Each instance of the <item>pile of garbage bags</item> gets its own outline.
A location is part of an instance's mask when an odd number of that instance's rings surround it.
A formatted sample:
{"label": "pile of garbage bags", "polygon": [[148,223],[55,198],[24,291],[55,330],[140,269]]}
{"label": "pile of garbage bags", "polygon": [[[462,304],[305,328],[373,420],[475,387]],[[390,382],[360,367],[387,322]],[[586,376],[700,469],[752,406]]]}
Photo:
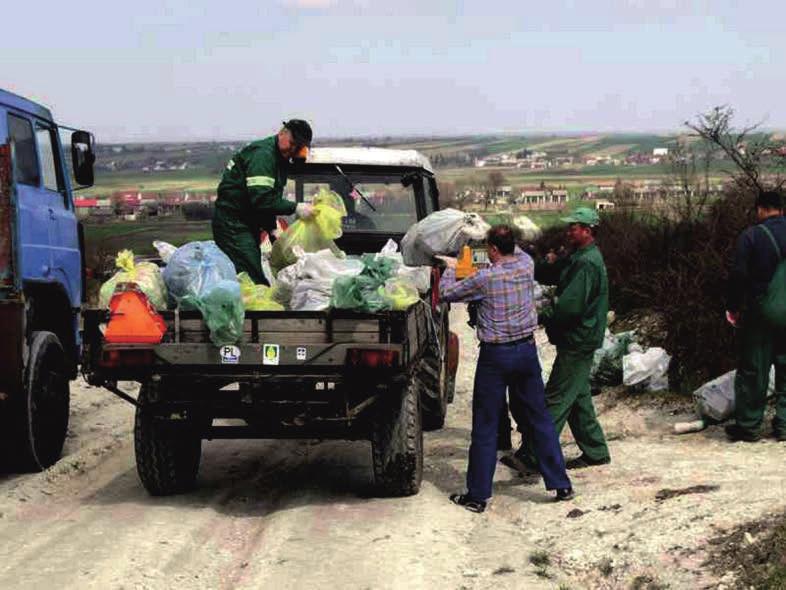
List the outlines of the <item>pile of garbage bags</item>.
{"label": "pile of garbage bags", "polygon": [[635,331],[629,331],[613,334],[607,328],[602,347],[595,352],[590,375],[591,386],[595,391],[604,386],[614,386],[622,384],[635,389],[654,392],[669,389],[668,372],[671,358],[665,350],[659,347],[652,347],[645,350],[635,340]]}

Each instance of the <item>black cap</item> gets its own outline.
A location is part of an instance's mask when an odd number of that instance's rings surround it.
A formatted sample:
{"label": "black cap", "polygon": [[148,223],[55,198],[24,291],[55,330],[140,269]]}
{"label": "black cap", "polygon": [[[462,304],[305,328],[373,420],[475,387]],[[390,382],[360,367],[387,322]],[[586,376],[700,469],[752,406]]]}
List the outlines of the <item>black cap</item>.
{"label": "black cap", "polygon": [[291,133],[296,143],[307,146],[310,146],[313,135],[311,127],[307,121],[299,119],[291,119],[283,123],[284,128],[288,129]]}
{"label": "black cap", "polygon": [[755,205],[756,207],[760,207],[766,209],[783,209],[783,201],[781,193],[774,191],[763,191],[758,194]]}

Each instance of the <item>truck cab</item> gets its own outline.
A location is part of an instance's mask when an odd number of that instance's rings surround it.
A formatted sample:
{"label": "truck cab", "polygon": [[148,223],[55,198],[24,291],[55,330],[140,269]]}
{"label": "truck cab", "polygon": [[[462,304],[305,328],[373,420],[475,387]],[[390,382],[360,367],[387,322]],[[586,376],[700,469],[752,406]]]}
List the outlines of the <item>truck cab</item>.
{"label": "truck cab", "polygon": [[[69,380],[76,376],[80,344],[79,328],[80,308],[84,294],[83,238],[74,210],[73,189],[93,185],[93,139],[91,133],[58,126],[47,107],[0,89],[0,324],[6,329],[0,344],[0,420],[2,443],[0,460],[17,470],[38,470],[46,468],[59,458],[67,430],[69,409]],[[70,159],[65,157],[63,135],[70,149]]]}

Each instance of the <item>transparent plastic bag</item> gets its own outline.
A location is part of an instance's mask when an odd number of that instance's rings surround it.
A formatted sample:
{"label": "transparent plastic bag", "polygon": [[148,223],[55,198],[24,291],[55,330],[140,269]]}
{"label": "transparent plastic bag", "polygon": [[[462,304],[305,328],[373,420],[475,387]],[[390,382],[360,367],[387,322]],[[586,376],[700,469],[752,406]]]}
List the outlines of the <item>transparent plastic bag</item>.
{"label": "transparent plastic bag", "polygon": [[177,247],[169,243],[157,240],[153,242],[154,249],[156,249],[161,259],[164,264],[168,264],[171,257],[177,249]]}
{"label": "transparent plastic bag", "polygon": [[390,304],[391,309],[396,310],[405,310],[420,300],[419,294],[417,289],[410,281],[400,278],[393,278],[386,281],[384,287],[381,287],[383,296]]}
{"label": "transparent plastic bag", "polygon": [[172,255],[163,275],[171,297],[184,309],[199,309],[210,331],[210,340],[217,345],[234,344],[242,337],[244,312],[240,288],[234,265],[222,250],[212,241],[188,243],[177,249]]}
{"label": "transparent plastic bag", "polygon": [[391,301],[384,296],[384,286],[387,280],[392,278],[396,265],[394,261],[388,258],[380,258],[372,254],[366,254],[362,256],[363,270],[358,276],[343,276],[336,279],[333,285],[331,300],[331,306],[341,309],[354,309],[359,311],[374,312],[386,309],[391,309]]}
{"label": "transparent plastic bag", "polygon": [[274,242],[270,256],[270,262],[271,270],[275,273],[297,261],[297,257],[294,249],[299,246],[304,252],[315,252],[325,249],[330,249],[338,257],[342,257],[343,253],[336,247],[334,240],[342,236],[342,218],[346,216],[347,212],[343,201],[338,194],[323,188],[313,199],[313,215],[307,219],[298,219]]}
{"label": "transparent plastic bag", "polygon": [[179,248],[172,254],[163,274],[170,296],[185,309],[193,309],[197,307],[195,303],[215,285],[222,280],[237,281],[234,265],[224,252],[212,241],[187,243]]}
{"label": "transparent plastic bag", "polygon": [[255,284],[246,271],[238,274],[237,278],[239,283],[243,305],[246,311],[282,311],[286,308],[280,303],[275,300],[276,287]]}
{"label": "transparent plastic bag", "polygon": [[123,250],[116,256],[116,267],[120,270],[101,286],[99,293],[99,307],[107,308],[118,283],[127,282],[135,283],[146,296],[152,305],[159,310],[167,308],[167,289],[159,267],[151,262],[145,262],[135,263],[133,252],[129,250]]}
{"label": "transparent plastic bag", "polygon": [[622,360],[623,372],[623,384],[627,386],[640,386],[650,391],[657,391],[668,389],[668,370],[671,358],[663,348],[657,347],[652,347],[643,352],[634,351],[624,356]]}
{"label": "transparent plastic bag", "polygon": [[319,311],[327,309],[330,305],[331,301],[331,295],[334,283],[334,279],[301,279],[294,288],[290,304],[292,310],[303,311]]}
{"label": "transparent plastic bag", "polygon": [[402,240],[401,245],[404,263],[411,266],[432,265],[434,255],[457,255],[462,247],[473,240],[483,240],[490,227],[480,216],[474,213],[467,213],[453,209],[445,209],[431,214],[410,228]]}
{"label": "transparent plastic bag", "polygon": [[[735,409],[735,385],[736,371],[732,370],[706,383],[693,392],[694,397],[699,415],[717,422],[722,422],[732,417]],[[775,383],[775,369],[771,367],[769,378],[767,393],[768,398],[774,395]]]}
{"label": "transparent plastic bag", "polygon": [[614,334],[606,330],[603,347],[595,351],[590,376],[591,384],[595,387],[621,385],[623,380],[623,357],[629,352],[629,348],[634,341],[634,331],[622,332]]}

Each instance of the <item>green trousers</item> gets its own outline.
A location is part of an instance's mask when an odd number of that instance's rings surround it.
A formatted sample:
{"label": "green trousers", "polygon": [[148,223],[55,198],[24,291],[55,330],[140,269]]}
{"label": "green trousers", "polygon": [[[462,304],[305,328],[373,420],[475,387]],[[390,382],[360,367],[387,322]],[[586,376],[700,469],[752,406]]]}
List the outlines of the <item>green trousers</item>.
{"label": "green trousers", "polygon": [[[597,418],[592,400],[589,379],[594,353],[582,353],[558,349],[557,356],[550,377],[546,386],[546,399],[548,408],[553,418],[556,430],[559,435],[567,422],[578,447],[587,458],[593,461],[601,461],[611,457],[603,431]],[[529,439],[529,433],[525,432],[524,436],[528,457],[531,463],[535,464],[535,458],[531,451],[534,447]]]}
{"label": "green trousers", "polygon": [[738,347],[738,364],[735,382],[735,419],[740,428],[750,433],[757,433],[761,430],[765,411],[770,369],[775,364],[775,377],[776,415],[773,421],[773,430],[777,433],[786,433],[786,330],[773,328],[760,314],[758,307],[754,304],[744,312],[739,332]]}
{"label": "green trousers", "polygon": [[215,242],[234,264],[237,273],[246,272],[256,284],[268,285],[262,269],[259,234],[243,224],[224,221],[221,217],[215,216],[212,223],[212,229]]}

